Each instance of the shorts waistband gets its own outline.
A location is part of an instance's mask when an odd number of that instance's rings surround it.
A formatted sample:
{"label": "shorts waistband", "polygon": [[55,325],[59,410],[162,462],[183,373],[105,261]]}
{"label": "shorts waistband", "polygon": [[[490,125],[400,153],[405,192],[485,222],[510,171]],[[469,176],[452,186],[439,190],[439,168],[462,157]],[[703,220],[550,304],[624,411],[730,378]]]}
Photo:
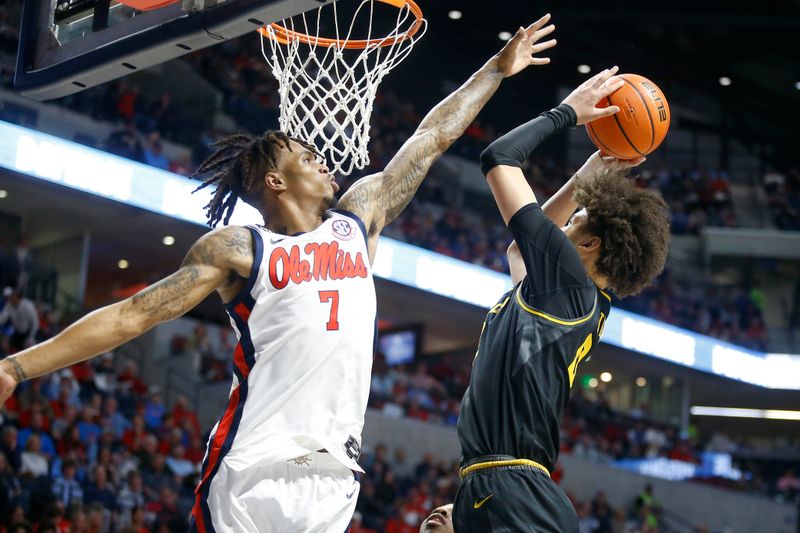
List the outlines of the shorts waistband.
{"label": "shorts waistband", "polygon": [[488,455],[474,458],[466,462],[459,470],[459,475],[463,479],[470,475],[480,472],[499,470],[538,470],[550,476],[548,469],[539,463],[529,459],[523,459],[505,455]]}

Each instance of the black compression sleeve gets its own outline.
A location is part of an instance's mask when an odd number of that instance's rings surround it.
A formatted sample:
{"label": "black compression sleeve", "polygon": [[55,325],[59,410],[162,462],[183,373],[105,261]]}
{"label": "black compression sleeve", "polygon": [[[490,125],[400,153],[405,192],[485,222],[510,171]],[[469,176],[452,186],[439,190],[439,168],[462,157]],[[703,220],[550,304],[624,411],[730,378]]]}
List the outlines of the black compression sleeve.
{"label": "black compression sleeve", "polygon": [[574,110],[568,104],[562,104],[549,111],[545,111],[536,118],[514,129],[496,140],[485,149],[480,156],[481,168],[485,176],[493,168],[499,165],[515,166],[520,167],[534,149],[543,141],[555,133],[575,125],[577,120]]}

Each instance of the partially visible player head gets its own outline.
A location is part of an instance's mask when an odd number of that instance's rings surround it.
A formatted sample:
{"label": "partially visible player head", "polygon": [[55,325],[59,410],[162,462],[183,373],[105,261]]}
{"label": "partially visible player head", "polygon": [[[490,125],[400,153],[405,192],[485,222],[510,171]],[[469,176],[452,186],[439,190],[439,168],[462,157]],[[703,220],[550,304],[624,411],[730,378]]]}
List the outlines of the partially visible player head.
{"label": "partially visible player head", "polygon": [[216,151],[204,161],[193,175],[204,178],[204,182],[197,190],[212,185],[216,186],[212,199],[206,207],[209,226],[213,227],[221,221],[226,225],[232,214],[236,201],[240,198],[260,211],[266,220],[269,212],[281,204],[293,204],[301,209],[312,209],[321,213],[333,204],[338,187],[319,153],[314,146],[279,131],[268,131],[258,136],[236,134],[225,138],[213,144]]}
{"label": "partially visible player head", "polygon": [[429,516],[422,522],[419,532],[422,533],[454,533],[454,528],[452,518],[453,504],[448,504],[433,510]]}
{"label": "partially visible player head", "polygon": [[563,231],[576,247],[589,274],[603,288],[607,288],[620,297],[638,294],[644,288],[663,270],[669,247],[670,231],[666,205],[662,198],[651,191],[639,189],[621,172],[609,171],[581,178],[577,183],[574,199],[583,208],[575,214]]}

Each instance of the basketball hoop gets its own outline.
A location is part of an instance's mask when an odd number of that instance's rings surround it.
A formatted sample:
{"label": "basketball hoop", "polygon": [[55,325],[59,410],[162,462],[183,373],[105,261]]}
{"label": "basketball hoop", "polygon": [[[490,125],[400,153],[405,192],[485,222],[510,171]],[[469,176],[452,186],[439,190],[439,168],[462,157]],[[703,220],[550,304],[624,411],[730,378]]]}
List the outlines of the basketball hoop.
{"label": "basketball hoop", "polygon": [[[363,169],[369,162],[368,150],[370,117],[378,86],[386,75],[408,55],[416,42],[425,32],[426,22],[419,7],[413,0],[359,0],[346,33],[341,32],[337,4],[345,0],[318,7],[315,15],[310,12],[260,28],[262,53],[279,83],[280,105],[280,129],[290,135],[314,144],[325,157],[333,172],[348,175],[354,168]],[[393,28],[383,37],[374,37],[375,8],[378,3],[398,8]],[[322,37],[319,32],[331,26],[333,37]]]}

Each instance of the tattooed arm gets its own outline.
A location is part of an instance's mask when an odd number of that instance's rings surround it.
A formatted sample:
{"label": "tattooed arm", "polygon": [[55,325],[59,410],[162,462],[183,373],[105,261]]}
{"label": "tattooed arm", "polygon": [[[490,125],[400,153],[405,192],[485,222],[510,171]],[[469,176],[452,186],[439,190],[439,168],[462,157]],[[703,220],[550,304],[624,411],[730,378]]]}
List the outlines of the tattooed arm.
{"label": "tattooed arm", "polygon": [[240,227],[226,227],[203,236],[192,246],[178,271],[125,300],[94,311],[76,322],[55,337],[0,361],[0,405],[9,397],[19,382],[40,376],[85,360],[112,349],[142,334],[158,324],[181,316],[199,303],[215,289],[224,291],[238,275],[246,277],[249,273],[248,264],[252,264],[251,238],[248,229]]}
{"label": "tattooed arm", "polygon": [[554,25],[546,26],[551,16],[546,15],[526,29],[521,28],[499,53],[491,59],[462,86],[428,113],[414,134],[404,144],[382,172],[359,179],[339,201],[339,206],[358,215],[368,228],[370,260],[374,259],[378,236],[384,227],[398,216],[410,201],[434,161],[459,138],[500,85],[503,78],[516,74],[531,64],[549,64],[549,58],[536,58],[532,55],[555,45],[555,39],[537,44],[538,40],[554,31]]}

